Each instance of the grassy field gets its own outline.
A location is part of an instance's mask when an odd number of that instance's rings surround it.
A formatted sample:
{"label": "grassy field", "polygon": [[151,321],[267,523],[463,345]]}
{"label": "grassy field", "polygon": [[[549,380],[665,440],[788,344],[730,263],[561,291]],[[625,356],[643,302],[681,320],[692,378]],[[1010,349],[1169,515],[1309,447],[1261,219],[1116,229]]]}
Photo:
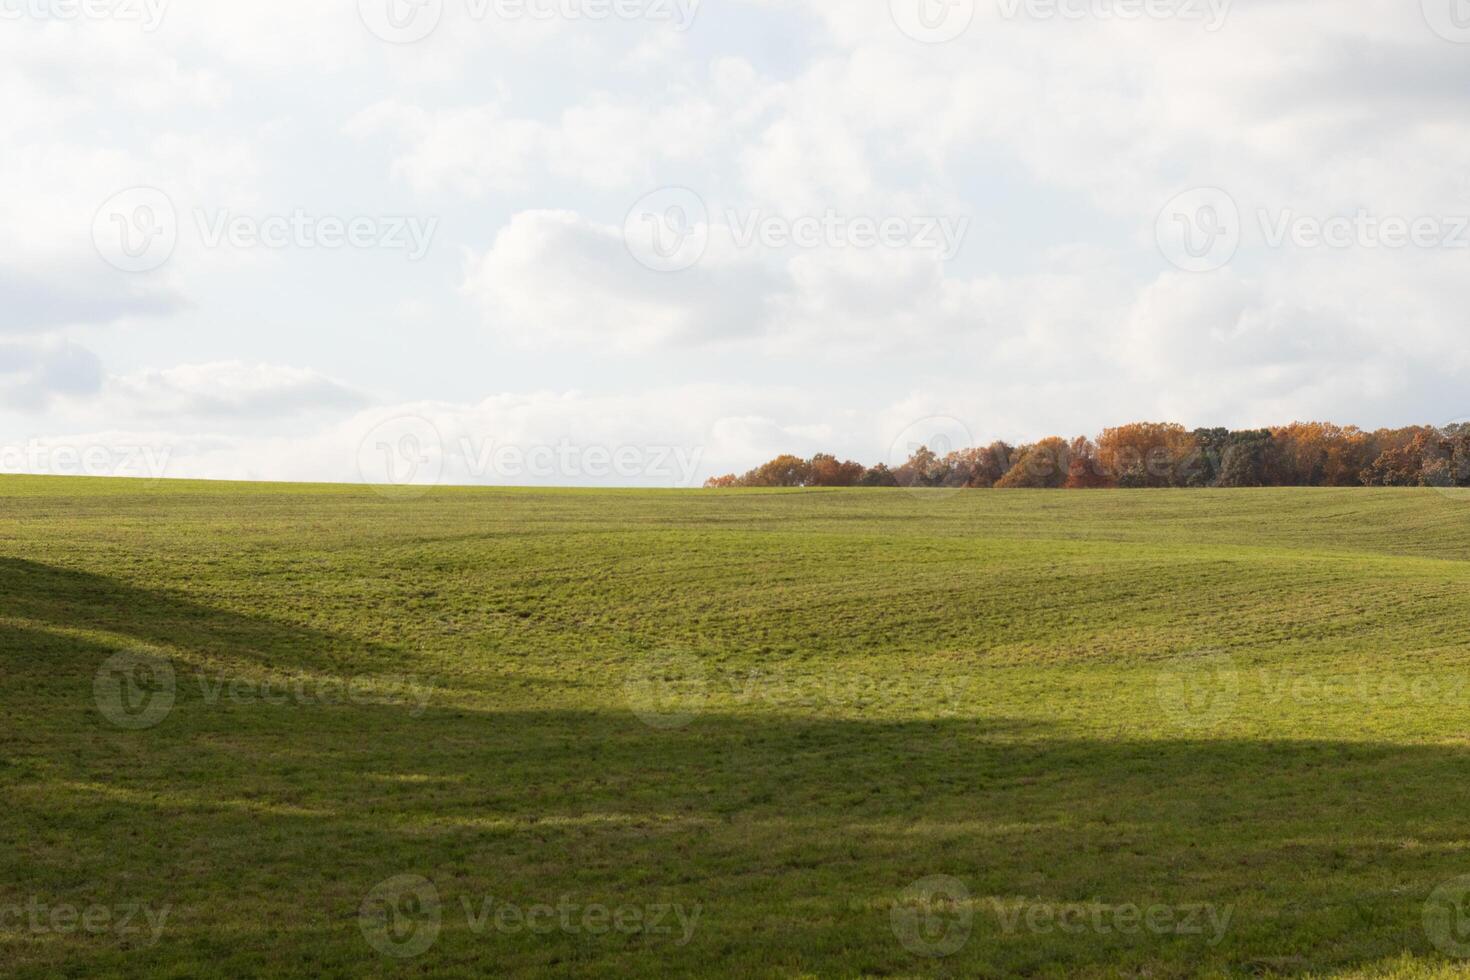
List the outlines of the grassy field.
{"label": "grassy field", "polygon": [[675,492],[436,490],[404,500],[363,488],[90,481],[0,478],[0,973],[23,976],[480,975],[1005,976],[1456,975],[1469,952],[1470,774],[1470,502],[1425,489],[918,493],[894,490]]}

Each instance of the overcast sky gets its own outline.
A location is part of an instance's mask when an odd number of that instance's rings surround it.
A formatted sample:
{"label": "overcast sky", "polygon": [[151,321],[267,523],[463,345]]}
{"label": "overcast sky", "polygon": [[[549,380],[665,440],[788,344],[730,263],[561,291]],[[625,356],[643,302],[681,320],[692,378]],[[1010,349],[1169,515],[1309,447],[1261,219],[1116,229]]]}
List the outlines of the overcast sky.
{"label": "overcast sky", "polygon": [[918,442],[1016,441],[1139,420],[1242,426],[1320,418],[1372,427],[1470,416],[1470,158],[1470,2],[1461,0],[556,0],[0,0],[0,385],[0,469],[292,480],[685,485],[789,451],[885,460]]}

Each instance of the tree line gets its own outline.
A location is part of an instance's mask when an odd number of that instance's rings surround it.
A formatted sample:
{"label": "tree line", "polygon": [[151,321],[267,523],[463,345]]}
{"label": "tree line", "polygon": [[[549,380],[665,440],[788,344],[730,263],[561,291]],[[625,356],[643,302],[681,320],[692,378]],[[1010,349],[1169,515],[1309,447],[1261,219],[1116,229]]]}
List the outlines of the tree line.
{"label": "tree line", "polygon": [[893,468],[883,463],[870,466],[820,453],[808,459],[783,454],[739,476],[731,474],[707,480],[705,487],[914,487],[1055,489],[1304,486],[1470,486],[1470,423],[1365,431],[1355,427],[1316,422],[1296,424],[1262,429],[1187,428],[1173,423],[1135,423],[1106,429],[1096,439],[1051,437],[1015,447],[1003,441],[939,454],[924,445],[915,449],[904,463]]}

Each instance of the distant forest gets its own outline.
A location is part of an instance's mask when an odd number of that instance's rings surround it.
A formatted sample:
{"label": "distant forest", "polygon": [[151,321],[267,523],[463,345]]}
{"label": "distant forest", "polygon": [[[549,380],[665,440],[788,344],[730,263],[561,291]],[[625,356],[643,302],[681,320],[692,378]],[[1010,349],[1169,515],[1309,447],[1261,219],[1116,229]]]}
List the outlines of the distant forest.
{"label": "distant forest", "polygon": [[870,466],[820,453],[809,459],[784,454],[740,476],[732,474],[707,480],[705,487],[917,487],[1058,489],[1301,486],[1470,486],[1470,423],[1368,431],[1326,423],[1295,423],[1281,427],[1235,431],[1219,428],[1188,429],[1175,423],[1137,423],[1106,429],[1096,439],[1052,437],[1016,447],[1001,441],[939,455],[927,447],[917,448],[904,463],[892,468],[882,463]]}

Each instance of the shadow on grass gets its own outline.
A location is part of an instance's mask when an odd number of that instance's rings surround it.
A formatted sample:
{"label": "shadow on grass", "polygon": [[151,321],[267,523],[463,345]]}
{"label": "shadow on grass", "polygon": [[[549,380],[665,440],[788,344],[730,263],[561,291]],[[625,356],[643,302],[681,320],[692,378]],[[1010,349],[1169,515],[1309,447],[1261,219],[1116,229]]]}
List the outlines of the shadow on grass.
{"label": "shadow on grass", "polygon": [[315,629],[215,608],[172,594],[139,588],[109,577],[15,558],[0,557],[0,613],[61,629],[93,630],[121,635],[142,643],[185,649],[198,654],[286,668],[328,670],[346,661],[361,670],[374,664],[373,658],[398,657],[399,653],[386,646]]}
{"label": "shadow on grass", "polygon": [[[699,715],[675,730],[652,729],[627,710],[493,711],[439,705],[219,699],[181,682],[173,709],[146,732],[110,728],[91,703],[93,672],[109,648],[52,630],[93,630],[259,665],[321,669],[393,651],[33,562],[0,558],[2,609],[32,625],[0,627],[0,709],[12,726],[0,756],[0,908],[38,896],[53,904],[145,902],[174,907],[174,925],[156,946],[137,948],[122,937],[0,933],[0,953],[24,973],[389,973],[404,965],[369,948],[356,923],[361,900],[378,882],[407,873],[431,879],[445,904],[443,936],[411,967],[433,973],[532,975],[1150,975],[1327,971],[1369,966],[1402,955],[1439,958],[1423,914],[1433,889],[1470,871],[1465,815],[1470,812],[1470,757],[1462,747],[1336,741],[1144,740],[1090,738],[1033,718],[955,718],[923,722],[794,717],[790,714]],[[528,908],[564,897],[616,906],[679,902],[704,910],[695,936],[682,946],[648,935],[475,933],[462,910],[490,898]],[[917,953],[894,928],[891,910],[910,885],[940,874],[963,885],[965,941],[943,958]],[[1171,922],[1202,906],[1224,924],[1217,934],[1098,927],[1090,914],[1079,932],[1057,926],[1058,909],[1168,908]]]}
{"label": "shadow on grass", "polygon": [[[1031,720],[979,719],[913,723],[704,715],[677,731],[653,730],[623,711],[487,712],[432,707],[420,717],[388,705],[235,709],[226,726],[202,704],[186,700],[155,730],[51,748],[44,779],[22,791],[1,823],[10,838],[29,823],[47,828],[31,845],[0,857],[0,879],[46,894],[118,886],[176,905],[178,928],[134,963],[256,970],[318,960],[356,974],[398,968],[364,944],[354,916],[363,896],[381,880],[407,873],[433,880],[444,903],[444,934],[412,967],[430,972],[642,976],[717,972],[757,975],[1197,975],[1206,971],[1295,973],[1366,966],[1403,954],[1440,959],[1424,925],[1424,904],[1438,884],[1470,872],[1464,816],[1470,809],[1469,757],[1460,748],[1344,742],[1085,739]],[[682,947],[650,937],[473,932],[462,903],[555,904],[561,896],[613,905],[678,901],[703,907],[698,933]],[[907,886],[938,874],[960,881],[969,895],[967,941],[943,959],[916,954],[894,930],[891,909]],[[1014,911],[1075,906],[1169,908],[1173,923],[1199,905],[1229,920],[1219,934],[1141,930],[1037,928]],[[256,938],[230,948],[218,938],[232,929]]]}

